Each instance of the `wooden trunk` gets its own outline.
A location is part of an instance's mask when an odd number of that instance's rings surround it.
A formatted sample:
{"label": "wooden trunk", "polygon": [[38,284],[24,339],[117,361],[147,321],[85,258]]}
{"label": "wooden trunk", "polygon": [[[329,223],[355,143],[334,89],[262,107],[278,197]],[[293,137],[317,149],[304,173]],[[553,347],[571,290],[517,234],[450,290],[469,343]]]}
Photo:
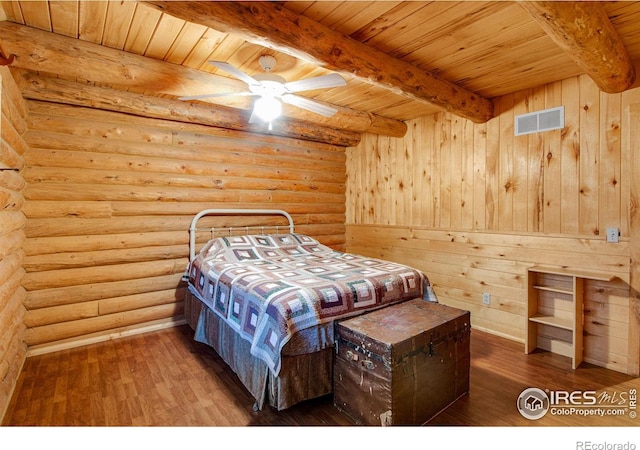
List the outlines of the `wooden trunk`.
{"label": "wooden trunk", "polygon": [[469,391],[470,341],[470,313],[466,311],[419,299],[415,299],[368,313],[339,323],[336,328],[337,338],[337,356],[334,366],[334,404],[360,424],[367,425],[422,425]]}

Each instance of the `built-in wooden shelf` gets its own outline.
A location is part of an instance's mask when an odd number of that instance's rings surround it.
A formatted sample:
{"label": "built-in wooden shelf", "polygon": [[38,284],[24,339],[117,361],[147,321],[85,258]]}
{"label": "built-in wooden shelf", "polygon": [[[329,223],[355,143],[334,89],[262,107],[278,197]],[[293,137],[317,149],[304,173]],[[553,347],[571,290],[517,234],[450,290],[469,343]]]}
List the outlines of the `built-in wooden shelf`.
{"label": "built-in wooden shelf", "polygon": [[[583,360],[583,309],[584,279],[604,281],[613,281],[614,275],[585,270],[562,267],[540,266],[536,265],[528,268],[527,329],[525,347],[525,352],[529,353],[538,348],[565,355],[572,359],[572,366],[575,370]],[[539,332],[539,325],[562,331],[541,336]]]}
{"label": "built-in wooden shelf", "polygon": [[529,318],[529,320],[533,322],[544,324],[564,329],[569,330],[573,330],[573,322],[569,320],[559,318],[554,316],[544,315],[537,315]]}

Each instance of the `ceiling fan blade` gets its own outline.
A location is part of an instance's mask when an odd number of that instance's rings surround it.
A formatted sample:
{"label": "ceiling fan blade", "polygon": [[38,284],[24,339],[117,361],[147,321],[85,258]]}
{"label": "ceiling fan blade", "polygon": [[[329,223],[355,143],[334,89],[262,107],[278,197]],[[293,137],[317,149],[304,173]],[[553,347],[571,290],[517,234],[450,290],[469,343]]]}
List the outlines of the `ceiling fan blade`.
{"label": "ceiling fan blade", "polygon": [[282,96],[282,101],[286,103],[318,114],[326,117],[330,117],[334,115],[337,111],[336,109],[325,105],[307,98],[291,94],[286,94]]}
{"label": "ceiling fan blade", "polygon": [[179,97],[179,100],[195,100],[211,98],[219,97],[240,96],[252,96],[259,95],[249,92],[228,92],[226,93],[204,94],[200,95],[188,96]]}
{"label": "ceiling fan blade", "polygon": [[332,73],[332,74],[311,78],[285,83],[285,88],[291,92],[297,92],[315,89],[319,89],[343,86],[347,85],[346,82],[338,73]]}
{"label": "ceiling fan blade", "polygon": [[260,82],[247,74],[238,69],[234,66],[228,63],[222,61],[218,61],[210,60],[209,63],[227,72],[237,78],[243,81],[249,85],[260,85]]}

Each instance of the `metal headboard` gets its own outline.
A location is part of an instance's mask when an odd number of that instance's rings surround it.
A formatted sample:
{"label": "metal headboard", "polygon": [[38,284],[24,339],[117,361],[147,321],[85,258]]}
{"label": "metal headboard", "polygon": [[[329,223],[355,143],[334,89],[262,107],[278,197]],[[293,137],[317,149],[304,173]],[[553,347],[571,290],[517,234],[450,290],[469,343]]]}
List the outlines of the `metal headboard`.
{"label": "metal headboard", "polygon": [[294,225],[293,220],[290,214],[283,210],[273,209],[206,209],[201,211],[193,217],[189,230],[190,238],[190,242],[189,246],[190,250],[189,262],[193,261],[195,257],[196,237],[196,225],[200,218],[209,215],[279,215],[283,216],[288,220],[290,233],[294,233]]}

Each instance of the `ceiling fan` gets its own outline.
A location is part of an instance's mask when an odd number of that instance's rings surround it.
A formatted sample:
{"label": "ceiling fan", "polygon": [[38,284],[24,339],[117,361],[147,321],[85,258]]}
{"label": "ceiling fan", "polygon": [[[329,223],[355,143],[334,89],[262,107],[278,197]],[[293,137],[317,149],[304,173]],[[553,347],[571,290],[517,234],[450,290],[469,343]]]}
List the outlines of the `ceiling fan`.
{"label": "ceiling fan", "polygon": [[252,96],[259,97],[255,103],[249,122],[254,123],[259,119],[268,123],[271,130],[271,124],[281,113],[282,103],[289,104],[329,118],[336,113],[336,109],[305,97],[296,95],[295,93],[310,90],[345,86],[346,82],[339,74],[335,73],[291,82],[287,82],[283,77],[270,73],[277,60],[271,55],[262,55],[258,60],[265,73],[251,76],[238,69],[229,63],[221,61],[207,61],[211,64],[227,72],[248,85],[248,91],[197,95],[180,97],[181,100],[195,100],[227,96]]}

